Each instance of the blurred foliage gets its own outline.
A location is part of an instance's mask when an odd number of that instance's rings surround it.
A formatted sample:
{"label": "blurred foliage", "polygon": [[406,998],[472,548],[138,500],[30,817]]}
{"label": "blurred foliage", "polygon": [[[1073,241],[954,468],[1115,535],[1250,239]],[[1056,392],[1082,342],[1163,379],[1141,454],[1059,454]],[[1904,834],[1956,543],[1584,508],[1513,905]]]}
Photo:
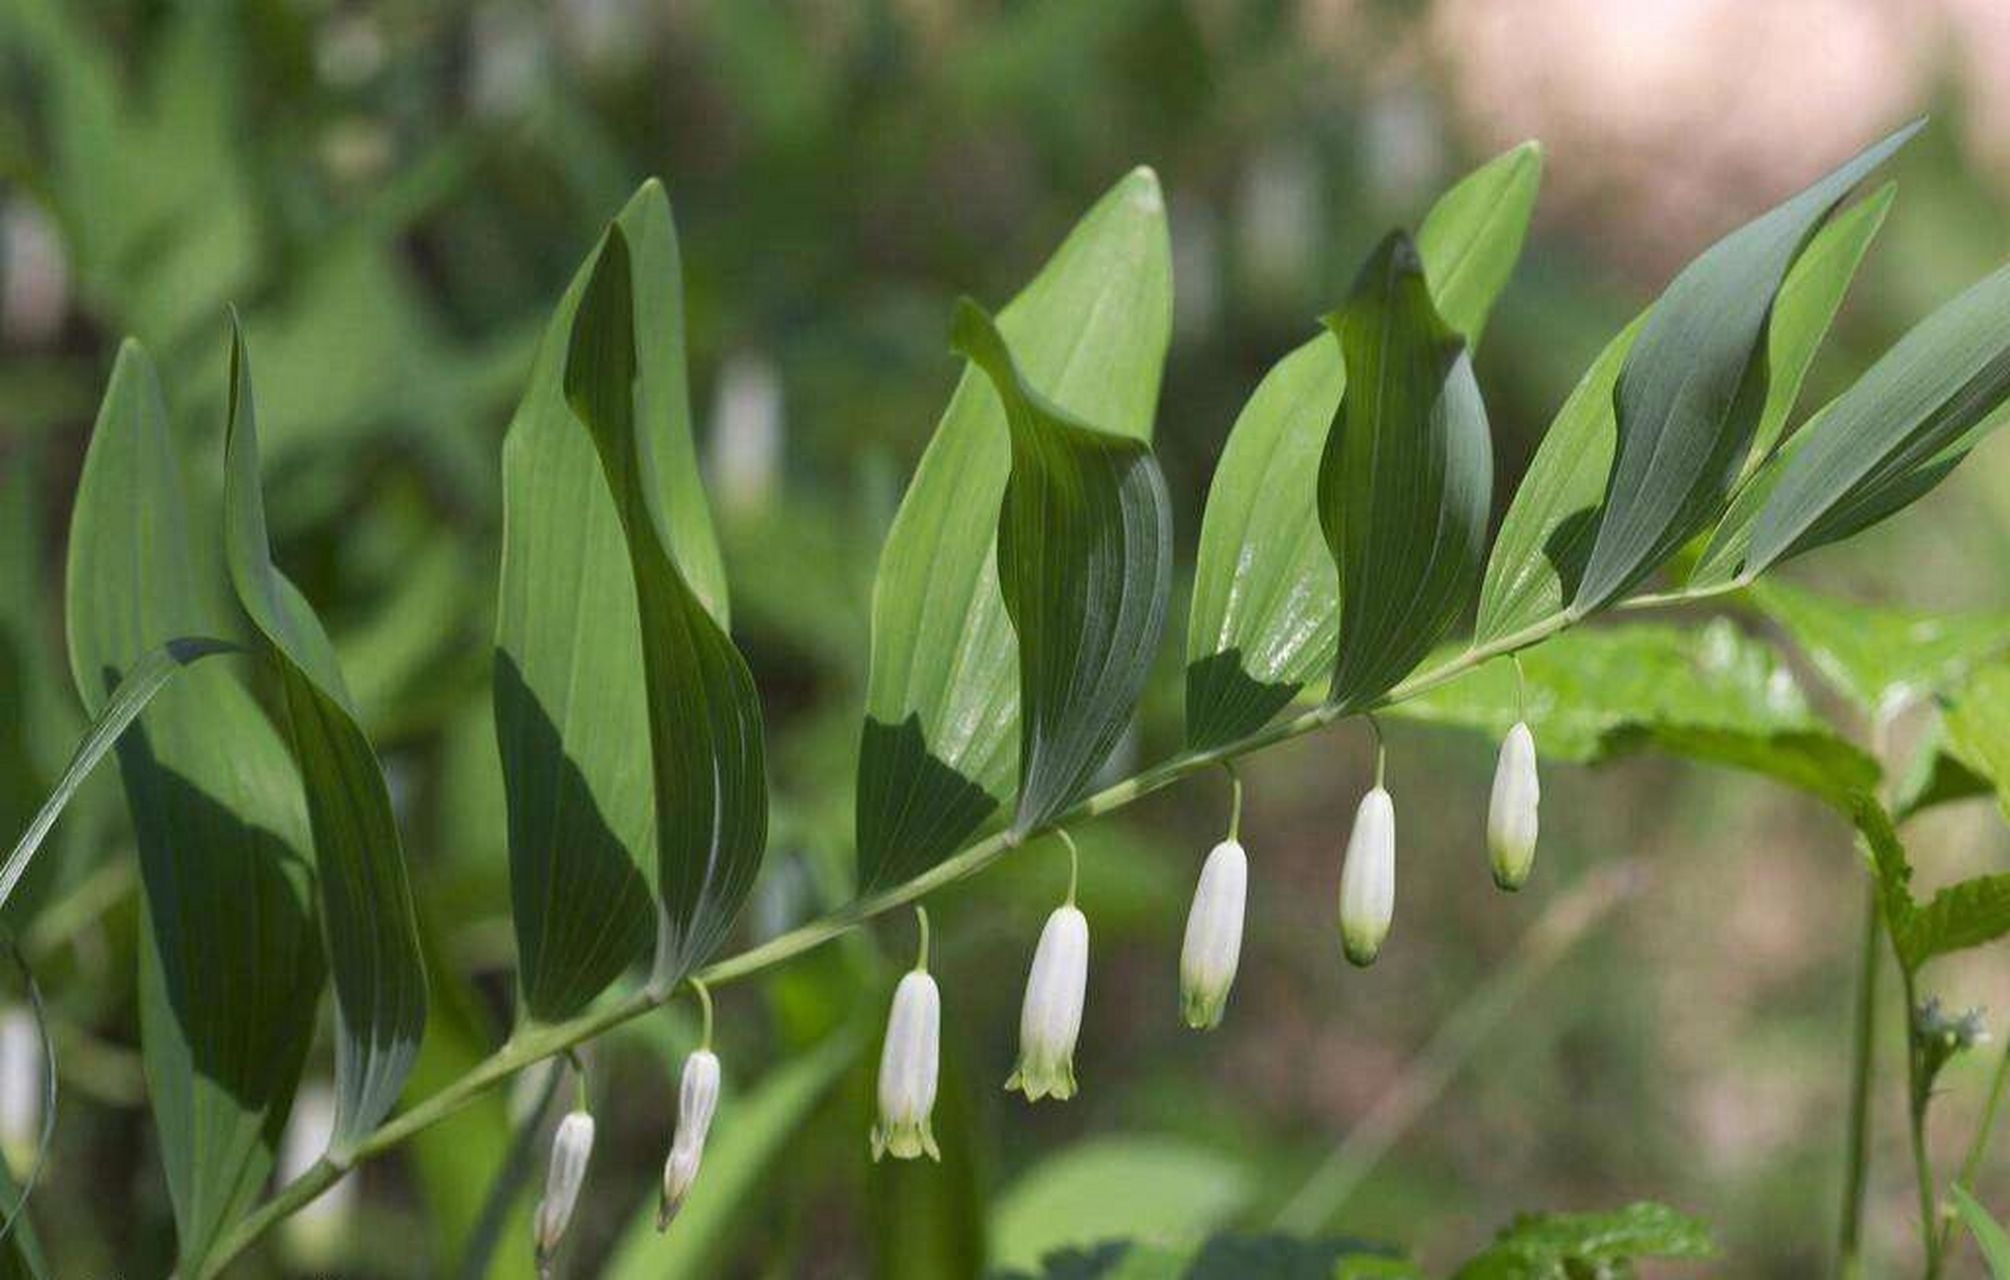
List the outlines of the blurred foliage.
{"label": "blurred foliage", "polygon": [[[848,896],[851,786],[873,570],[886,522],[957,372],[945,349],[952,297],[1002,302],[1098,193],[1140,161],[1161,173],[1175,228],[1176,324],[1157,438],[1185,548],[1224,432],[1263,369],[1314,331],[1370,244],[1500,140],[1456,119],[1407,6],[1133,0],[626,3],[514,0],[0,0],[0,821],[18,831],[62,765],[80,722],[62,673],[58,565],[84,439],[119,337],[137,335],[159,356],[193,493],[220,476],[227,302],[238,304],[257,349],[274,551],[322,612],[390,776],[421,905],[436,1006],[413,1089],[427,1092],[496,1044],[513,1001],[504,818],[487,676],[500,526],[499,444],[544,319],[602,222],[648,174],[665,178],[682,235],[695,397],[742,645],[767,703],[776,836],[744,933],[763,938]],[[1339,972],[1326,921],[1346,795],[1367,778],[1366,736],[1337,736],[1251,765],[1252,939],[1226,1029],[1201,1041],[1178,1028],[1172,959],[1188,880],[1225,816],[1223,794],[1198,785],[1083,833],[1082,899],[1097,941],[1079,1101],[1030,1111],[1000,1096],[1024,957],[1065,868],[1042,844],[939,902],[947,1048],[941,1167],[869,1168],[870,1044],[893,979],[874,934],[853,936],[721,1001],[727,1093],[700,1189],[670,1239],[643,1230],[668,1134],[676,1062],[696,1033],[681,1009],[596,1044],[591,1065],[607,1125],[565,1264],[574,1274],[839,1275],[924,1257],[935,1276],[1148,1232],[1193,1244],[1217,1226],[1259,1232],[1410,1054],[1513,944],[1548,891],[1620,848],[1657,863],[1653,901],[1559,969],[1427,1123],[1329,1225],[1452,1265],[1519,1209],[1660,1196],[1710,1221],[1741,1275],[1807,1275],[1829,1234],[1855,870],[1841,825],[1729,775],[1640,760],[1547,776],[1543,868],[1521,901],[1492,895],[1478,841],[1489,752],[1476,736],[1396,725],[1391,782],[1407,815],[1404,917],[1373,980]],[[169,1205],[137,1087],[131,839],[113,782],[101,776],[8,916],[32,953],[64,1051],[64,1119],[33,1217],[60,1274],[164,1275],[173,1263]],[[1602,243],[1630,231],[1578,218],[1538,228],[1490,326],[1479,370],[1498,447],[1497,513],[1563,393],[1658,281],[1615,274]],[[442,1274],[464,1246],[509,1139],[510,1104],[499,1094],[352,1181],[338,1232],[302,1222],[240,1273]],[[1802,402],[1816,405],[1931,305],[1994,263],[2010,233],[1950,111],[1900,165],[1898,204]],[[1951,483],[1929,518],[1809,559],[1804,579],[1917,609],[2000,604],[2010,522],[2000,446]],[[1932,880],[2003,864],[2004,841],[1962,809],[1916,851]],[[1132,753],[1153,760],[1178,745],[1171,643]],[[1662,640],[1644,657],[1592,636],[1585,653],[1638,667],[1643,697],[1689,698]],[[1859,663],[1846,634],[1810,646],[1851,701],[1898,674]],[[1772,673],[1734,664],[1718,671],[1773,733]],[[1957,715],[1950,769],[1998,770],[1989,741]],[[1893,1096],[1874,1190],[1904,1210]],[[527,1273],[522,1195],[491,1274]],[[1505,717],[1505,672],[1471,686],[1493,700],[1460,723]],[[1823,619],[1783,605],[1777,623],[1805,641]],[[1552,170],[1613,159],[1551,152]],[[1903,1220],[1872,1237],[1902,1249]]]}

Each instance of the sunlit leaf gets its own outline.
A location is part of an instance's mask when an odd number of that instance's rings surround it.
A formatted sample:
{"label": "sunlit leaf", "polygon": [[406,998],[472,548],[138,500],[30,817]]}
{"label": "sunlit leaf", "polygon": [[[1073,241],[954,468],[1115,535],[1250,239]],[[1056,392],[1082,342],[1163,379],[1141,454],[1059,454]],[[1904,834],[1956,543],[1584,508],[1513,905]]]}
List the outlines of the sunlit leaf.
{"label": "sunlit leaf", "polygon": [[[1339,615],[1338,578],[1318,526],[1317,466],[1346,384],[1340,347],[1323,331],[1272,366],[1238,417],[1216,466],[1201,530],[1187,637],[1187,742],[1196,749],[1217,745],[1258,729],[1307,683],[1331,669]],[[1496,158],[1457,184],[1434,205],[1420,230],[1418,247],[1439,313],[1473,345],[1519,253],[1540,177],[1541,151],[1531,142]]]}
{"label": "sunlit leaf", "polygon": [[1716,243],[1681,272],[1652,307],[1621,371],[1615,392],[1618,444],[1597,534],[1571,607],[1580,614],[1596,610],[1624,593],[1713,520],[1748,457],[1769,397],[1768,322],[1787,274],[1815,232],[1856,185],[1921,127],[1915,122],[1874,145],[1792,198]]}
{"label": "sunlit leaf", "polygon": [[2010,873],[1972,877],[1942,888],[1908,915],[1904,927],[1893,935],[1899,952],[1907,967],[1916,968],[1930,958],[1983,945],[2010,933]]}
{"label": "sunlit leaf", "polygon": [[1350,707],[1370,702],[1406,675],[1467,608],[1479,579],[1491,492],[1492,458],[1485,412],[1463,340],[1436,314],[1419,259],[1408,238],[1398,232],[1384,240],[1363,268],[1349,299],[1326,321],[1341,349],[1350,382],[1319,463],[1318,506],[1321,527],[1339,572],[1342,612],[1330,700]]}
{"label": "sunlit leaf", "polygon": [[1147,444],[1082,421],[1026,383],[992,318],[967,300],[959,305],[954,328],[955,347],[989,376],[1005,410],[1011,442],[1011,471],[999,514],[998,571],[1000,588],[1018,643],[1021,700],[1020,782],[1014,827],[1021,832],[1040,826],[1081,798],[1129,723],[1163,631],[1171,574],[1171,516],[1165,483]]}
{"label": "sunlit leaf", "polygon": [[1994,787],[2000,808],[2010,817],[2010,665],[1995,663],[1980,668],[1947,692],[1942,704],[1942,719],[1948,750],[1961,765]]}
{"label": "sunlit leaf", "polygon": [[340,1157],[389,1113],[410,1069],[425,1027],[427,991],[402,846],[381,766],[360,725],[321,623],[304,597],[273,563],[261,489],[251,375],[243,337],[233,321],[226,448],[225,535],[230,577],[238,599],[279,670],[283,699],[313,835],[322,923],[335,995],[337,1103],[330,1151]]}
{"label": "sunlit leaf", "polygon": [[1109,1240],[1140,1238],[1165,1245],[1198,1240],[1225,1224],[1246,1205],[1255,1188],[1246,1162],[1227,1153],[1177,1139],[1140,1137],[1093,1140],[1072,1145],[1028,1169],[1002,1191],[991,1211],[991,1235],[995,1243],[994,1266],[1032,1268],[1049,1252],[1067,1246],[1086,1246]]}
{"label": "sunlit leaf", "polygon": [[1717,1253],[1707,1229],[1694,1219],[1657,1203],[1639,1202],[1609,1213],[1545,1213],[1521,1215],[1485,1250],[1455,1272],[1455,1280],[1558,1280],[1579,1275],[1629,1274],[1616,1269],[1642,1259],[1709,1259]]}
{"label": "sunlit leaf", "polygon": [[1841,601],[1780,582],[1768,581],[1754,585],[1748,598],[1792,637],[1831,685],[1867,712],[1876,712],[1894,698],[1921,698],[1944,688],[1975,667],[2010,651],[2010,613],[1927,615]]}
{"label": "sunlit leaf", "polygon": [[176,1219],[180,1262],[190,1273],[251,1202],[268,1176],[314,1025],[322,976],[321,952],[311,912],[310,834],[297,775],[280,734],[224,662],[194,660],[234,646],[182,637],[235,635],[239,624],[229,603],[221,550],[184,497],[157,378],[143,350],[123,347],[92,436],[72,515],[65,600],[71,663],[77,689],[96,723],[56,794],[66,796],[90,761],[114,741],[137,844],[145,909],[139,974],[141,1041],[151,1104]]}
{"label": "sunlit leaf", "polygon": [[[965,372],[911,483],[883,550],[873,601],[873,643],[857,792],[858,881],[864,889],[906,878],[939,861],[998,809],[1014,778],[1019,730],[1016,643],[996,577],[996,520],[1011,469],[1011,446],[1003,408],[988,378],[973,367]],[[1155,176],[1141,168],[1121,181],[1092,208],[1031,284],[999,314],[998,324],[1026,381],[1075,418],[1141,441],[1149,439],[1171,322],[1170,252],[1162,197]]]}
{"label": "sunlit leaf", "polygon": [[[504,548],[493,695],[508,811],[512,901],[523,1003],[532,1016],[552,1020],[576,1012],[625,968],[646,958],[655,936],[654,796],[648,761],[637,747],[649,738],[642,631],[622,524],[592,440],[566,403],[563,376],[567,346],[594,259],[582,265],[553,313],[503,450]],[[668,543],[689,584],[722,628],[727,624],[727,590],[694,460],[686,384],[679,255],[671,211],[660,183],[646,183],[616,219],[628,242],[637,351],[634,422],[654,461],[654,484],[669,518]]]}
{"label": "sunlit leaf", "polygon": [[567,401],[593,440],[626,542],[642,640],[650,770],[654,795],[659,919],[655,981],[670,984],[721,945],[754,882],[766,843],[767,799],[761,706],[748,665],[682,571],[669,533],[674,525],[659,478],[665,465],[645,424],[648,405],[641,392],[634,276],[626,232],[618,221],[606,233],[578,308],[565,359],[563,380]]}

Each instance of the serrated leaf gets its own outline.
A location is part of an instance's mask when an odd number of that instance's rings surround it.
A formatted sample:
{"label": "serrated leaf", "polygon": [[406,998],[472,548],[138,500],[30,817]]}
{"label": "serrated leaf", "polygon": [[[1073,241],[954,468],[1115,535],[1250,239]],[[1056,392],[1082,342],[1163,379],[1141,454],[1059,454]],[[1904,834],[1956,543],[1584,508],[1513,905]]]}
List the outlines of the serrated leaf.
{"label": "serrated leaf", "polygon": [[[1260,728],[1307,683],[1331,668],[1340,609],[1337,577],[1317,519],[1317,466],[1346,385],[1341,351],[1324,331],[1273,365],[1237,418],[1217,463],[1203,518],[1187,637],[1187,744],[1196,750],[1218,745]],[[1541,150],[1530,142],[1488,162],[1441,197],[1423,223],[1417,246],[1440,314],[1474,346],[1491,305],[1504,286],[1524,236],[1540,176]]]}
{"label": "serrated leaf", "polygon": [[233,317],[225,462],[225,545],[230,578],[238,600],[276,665],[315,850],[323,931],[335,995],[337,1100],[330,1152],[340,1157],[387,1115],[396,1102],[425,1030],[427,990],[402,846],[381,765],[362,729],[322,625],[305,598],[272,562],[260,481],[251,375],[242,332]]}
{"label": "serrated leaf", "polygon": [[[502,453],[505,515],[494,696],[508,813],[512,901],[523,1003],[531,1016],[550,1021],[574,1014],[627,967],[646,959],[655,936],[654,796],[648,762],[636,747],[648,738],[642,632],[623,528],[593,443],[566,403],[562,376],[567,347],[594,258],[580,266],[549,322]],[[646,182],[616,219],[629,243],[638,354],[634,420],[652,455],[671,548],[690,585],[722,628],[728,625],[727,589],[694,457],[686,381],[679,254],[672,214],[660,183]]]}
{"label": "serrated leaf", "polygon": [[1893,697],[1925,697],[1962,678],[1968,671],[2010,650],[2010,613],[1926,615],[1841,601],[1783,583],[1768,581],[1753,585],[1748,598],[1787,632],[1832,686],[1867,712],[1875,713]]}
{"label": "serrated leaf", "polygon": [[192,532],[205,526],[184,499],[158,380],[144,351],[130,342],[121,350],[89,447],[72,514],[66,589],[67,630],[74,683],[95,723],[56,794],[61,799],[114,740],[138,849],[144,904],[139,985],[142,1052],[184,1272],[192,1273],[266,1182],[315,1022],[323,966],[311,913],[310,837],[299,781],[281,736],[225,663],[195,661],[237,646],[185,636],[235,634],[219,549]]}
{"label": "serrated leaf", "polygon": [[644,422],[648,406],[641,393],[633,269],[625,229],[616,221],[603,239],[574,321],[563,376],[566,399],[594,443],[627,546],[641,636],[655,822],[660,931],[653,978],[658,985],[672,984],[720,946],[751,889],[766,845],[767,800],[761,706],[748,665],[684,576],[670,537],[673,522],[659,478],[665,465]]}
{"label": "serrated leaf", "polygon": [[1080,420],[1027,383],[990,315],[966,299],[958,307],[952,336],[957,350],[988,375],[1004,407],[1011,444],[1011,471],[998,518],[998,579],[1017,641],[1021,711],[1019,795],[1012,826],[1021,833],[1042,826],[1082,797],[1130,722],[1163,631],[1171,576],[1171,515],[1165,484],[1148,444]]}
{"label": "serrated leaf", "polygon": [[1965,1187],[1956,1184],[1950,1188],[1950,1195],[1957,1212],[1975,1240],[1989,1268],[1992,1280],[2010,1280],[2010,1236],[1980,1204]]}
{"label": "serrated leaf", "polygon": [[1877,765],[1813,715],[1779,654],[1721,619],[1698,631],[1648,623],[1612,629],[1566,632],[1521,654],[1522,679],[1518,682],[1513,661],[1498,658],[1388,710],[1389,715],[1477,729],[1497,739],[1517,719],[1530,723],[1539,751],[1552,758],[1591,763],[1650,748],[1768,774],[1846,809],[1855,792],[1876,784]]}
{"label": "serrated leaf", "polygon": [[[941,860],[998,809],[1015,776],[1018,717],[1015,640],[996,578],[996,521],[1012,463],[1003,407],[986,377],[973,367],[963,374],[888,534],[873,595],[872,655],[861,747],[856,810],[859,886],[866,890],[909,877]],[[1149,170],[1137,170],[1120,182],[1087,214],[1031,284],[1000,313],[997,323],[1028,382],[1081,421],[1142,441],[1149,439],[1171,322],[1170,252],[1159,185]]]}
{"label": "serrated leaf", "polygon": [[1680,273],[1653,306],[1623,366],[1615,392],[1618,443],[1597,536],[1570,608],[1579,615],[1595,611],[1620,596],[1711,522],[1747,459],[1768,399],[1768,321],[1785,278],[1815,232],[1856,185],[1921,127],[1917,121],[1875,144],[1787,201],[1716,243]]}
{"label": "serrated leaf", "polygon": [[1955,759],[1994,787],[2000,809],[2010,817],[2010,665],[1998,663],[1979,668],[1948,693],[1942,705],[1942,719],[1947,745]]}
{"label": "serrated leaf", "polygon": [[1942,888],[1906,916],[1905,927],[1894,935],[1898,949],[1905,966],[1915,969],[1932,957],[1984,945],[2010,933],[2010,873],[1973,877]]}
{"label": "serrated leaf", "polygon": [[1856,383],[1822,411],[1773,465],[1779,470],[1753,526],[1740,575],[1749,579],[1782,559],[1849,536],[1901,508],[1941,480],[1994,425],[2010,393],[2010,268],[2002,269],[1943,306],[1907,334]]}
{"label": "serrated leaf", "polygon": [[1582,1274],[1607,1274],[1610,1268],[1645,1259],[1708,1259],[1716,1252],[1708,1230],[1698,1221],[1665,1206],[1641,1201],[1609,1213],[1547,1213],[1519,1215],[1490,1246],[1455,1273],[1455,1280],[1526,1277],[1530,1280],[1562,1280]]}
{"label": "serrated leaf", "polygon": [[1340,626],[1330,700],[1342,706],[1361,706],[1377,698],[1412,669],[1467,608],[1481,569],[1492,482],[1491,444],[1484,409],[1464,343],[1436,314],[1414,246],[1400,231],[1387,238],[1369,258],[1347,302],[1326,321],[1340,347],[1350,383],[1321,457],[1318,487],[1319,521],[1340,575]]}

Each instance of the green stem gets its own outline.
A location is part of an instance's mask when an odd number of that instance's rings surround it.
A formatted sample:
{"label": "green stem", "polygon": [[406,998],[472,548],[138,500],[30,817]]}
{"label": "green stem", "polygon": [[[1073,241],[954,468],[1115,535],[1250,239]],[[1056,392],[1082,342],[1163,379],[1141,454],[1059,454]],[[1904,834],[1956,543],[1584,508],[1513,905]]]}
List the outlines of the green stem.
{"label": "green stem", "polygon": [[694,977],[688,980],[696,994],[701,1007],[701,1035],[699,1047],[700,1051],[710,1051],[712,1047],[714,1023],[714,1010],[712,998],[707,984],[702,978]]}
{"label": "green stem", "polygon": [[[980,871],[1033,836],[1113,812],[1198,771],[1315,732],[1343,718],[1399,703],[1450,681],[1489,660],[1538,643],[1578,620],[1563,612],[1508,635],[1472,647],[1433,668],[1412,676],[1369,704],[1354,706],[1326,703],[1222,745],[1176,756],[1086,798],[1041,828],[1016,834],[1004,830],[983,838],[909,881],[854,901],[818,919],[699,970],[695,977],[715,986],[760,973],[845,934],[876,917]],[[455,1113],[524,1068],[598,1036],[659,1007],[675,993],[644,987],[566,1021],[546,1024],[524,1023],[500,1048],[456,1080],[380,1125],[340,1160],[321,1160],[236,1224],[201,1267],[201,1276],[214,1276],[281,1221],[317,1198],[354,1164],[379,1155]],[[1654,604],[1674,605],[1720,593],[1713,589],[1691,596],[1681,592],[1654,598]]]}
{"label": "green stem", "polygon": [[1937,1280],[1941,1270],[1941,1254],[1934,1177],[1926,1145],[1925,1123],[1929,1099],[1923,1086],[1921,1057],[1914,1047],[1913,1012],[1917,1006],[1914,978],[1901,961],[1900,970],[1906,1011],[1908,1110],[1909,1141],[1917,1185],[1922,1242],[1924,1254],[1924,1280]]}
{"label": "green stem", "polygon": [[1068,907],[1076,905],[1079,874],[1079,852],[1073,837],[1063,828],[1057,828],[1055,833],[1065,846],[1069,855],[1069,878],[1065,902]]}
{"label": "green stem", "polygon": [[1230,841],[1239,842],[1240,834],[1240,826],[1243,810],[1244,790],[1241,777],[1232,761],[1223,761],[1223,768],[1227,773],[1231,784],[1230,813],[1226,837]]}
{"label": "green stem", "polygon": [[1845,1179],[1839,1235],[1838,1274],[1845,1280],[1852,1280],[1861,1275],[1862,1218],[1868,1167],[1868,1123],[1877,1016],[1877,996],[1882,925],[1877,885],[1873,882],[1868,885],[1868,897],[1862,935],[1853,1046]]}

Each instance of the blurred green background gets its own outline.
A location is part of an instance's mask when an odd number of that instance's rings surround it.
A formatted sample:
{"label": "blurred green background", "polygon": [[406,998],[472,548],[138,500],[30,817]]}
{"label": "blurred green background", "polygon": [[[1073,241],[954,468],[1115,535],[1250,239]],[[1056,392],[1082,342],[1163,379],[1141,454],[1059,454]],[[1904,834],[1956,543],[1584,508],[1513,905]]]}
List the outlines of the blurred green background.
{"label": "blurred green background", "polygon": [[[216,485],[227,302],[242,308],[255,351],[276,554],[322,612],[394,781],[440,991],[416,1091],[438,1087],[507,1031],[512,956],[502,801],[488,702],[502,435],[546,314],[602,223],[647,175],[667,181],[683,243],[697,419],[745,648],[764,694],[772,745],[776,835],[743,939],[775,934],[848,895],[852,773],[879,539],[956,375],[945,327],[958,292],[1002,304],[1102,190],[1139,162],[1155,167],[1170,199],[1178,310],[1156,435],[1188,556],[1214,458],[1244,396],[1338,297],[1364,250],[1474,163],[1529,136],[1548,149],[1535,229],[1480,360],[1506,498],[1556,405],[1598,348],[1692,253],[1902,118],[1931,109],[1935,123],[1898,163],[1899,200],[1802,399],[1817,405],[1937,302],[1999,263],[2010,246],[2010,17],[1989,0],[1447,0],[1152,0],[428,3],[285,0],[0,0],[0,831],[21,830],[79,731],[59,634],[63,530],[93,411],[120,336],[141,337],[160,359],[193,485]],[[1342,965],[1331,923],[1340,849],[1372,752],[1358,727],[1273,750],[1248,765],[1252,903],[1242,975],[1222,1030],[1196,1038],[1177,1021],[1175,952],[1194,872],[1226,820],[1225,788],[1204,778],[1080,833],[1095,952],[1077,1101],[1031,1108],[1005,1095],[1026,958],[1067,871],[1059,846],[1040,844],[935,900],[947,1036],[940,1167],[872,1169],[865,1144],[877,1023],[912,940],[899,918],[721,996],[727,1092],[700,1194],[661,1255],[641,1229],[668,1140],[676,1065],[694,1030],[681,1007],[613,1035],[591,1051],[602,1134],[567,1274],[936,1277],[1027,1265],[1055,1244],[1290,1224],[1393,1242],[1440,1266],[1478,1245],[1515,1210],[1663,1199],[1712,1223],[1737,1275],[1803,1276],[1826,1264],[1839,1184],[1860,881],[1847,830],[1809,801],[1731,774],[1647,759],[1545,776],[1544,844],[1532,889],[1509,899],[1491,889],[1480,836],[1493,743],[1402,724],[1390,735],[1403,887],[1393,942],[1369,974]],[[10,916],[50,998],[63,1089],[56,1143],[33,1213],[61,1275],[165,1275],[173,1240],[134,1048],[134,874],[116,786],[101,778]],[[244,1274],[452,1275],[510,1135],[501,1097],[353,1177]],[[2010,605],[2010,454],[1999,443],[1872,537],[1797,562],[1791,576],[1855,599],[1927,609]],[[1529,960],[1532,928],[1595,916],[1432,1097],[1415,1057],[1491,976]],[[1879,1083],[1872,1181],[1872,1260],[1911,1258],[1897,1054]],[[2002,865],[2010,840],[1980,800],[1923,821],[1913,847],[1925,885]],[[0,1021],[0,1129],[18,1172],[35,1139],[35,1042],[19,1005]],[[1418,1103],[1388,1153],[1339,1196],[1316,1171],[1389,1098]],[[1171,642],[1127,761],[1149,762],[1177,748],[1180,712]],[[1950,1002],[2010,1010],[2010,979],[1987,951],[1934,970]],[[1935,1123],[1950,1152],[1965,1137],[1986,1063],[1952,1068]],[[312,1125],[331,1063],[320,1046],[295,1121]],[[529,1234],[510,1223],[494,1272],[526,1271]]]}

